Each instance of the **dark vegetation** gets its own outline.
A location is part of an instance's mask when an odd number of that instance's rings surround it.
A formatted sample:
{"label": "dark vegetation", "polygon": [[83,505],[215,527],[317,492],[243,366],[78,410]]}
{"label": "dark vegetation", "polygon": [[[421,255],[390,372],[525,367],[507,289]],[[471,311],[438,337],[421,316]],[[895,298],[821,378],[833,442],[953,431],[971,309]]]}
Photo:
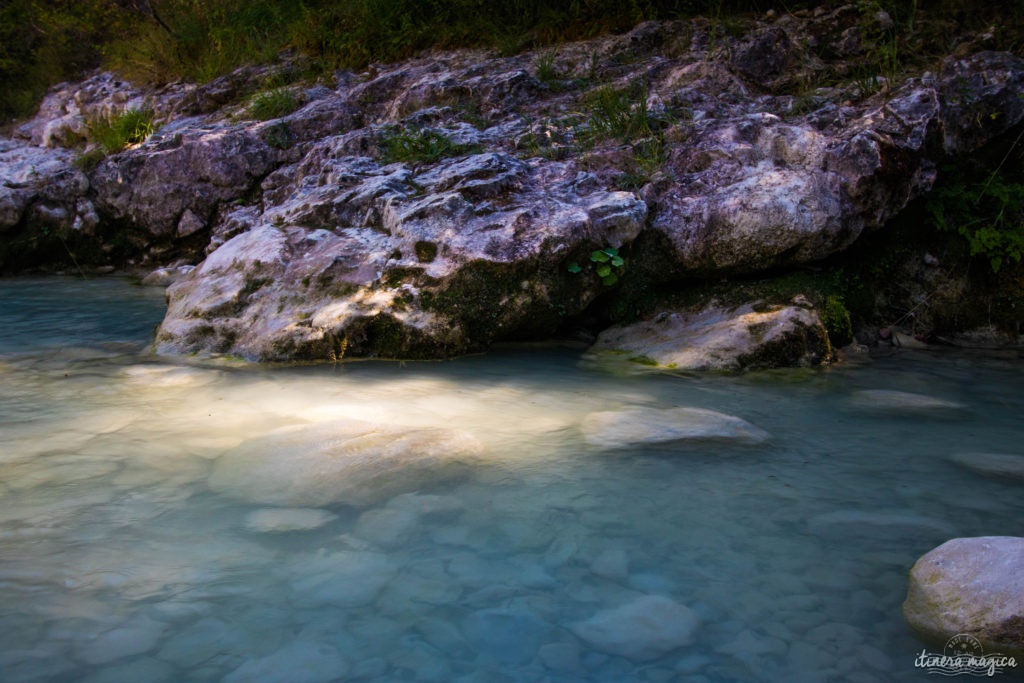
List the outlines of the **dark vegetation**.
{"label": "dark vegetation", "polygon": [[[734,16],[774,9],[780,13],[823,4],[839,5],[839,0],[565,0],[179,0],[6,0],[0,7],[0,115],[0,121],[30,113],[48,86],[80,75],[85,69],[103,65],[137,81],[164,82],[181,78],[204,82],[246,63],[270,62],[282,48],[295,47],[311,57],[314,71],[404,59],[426,49],[483,46],[511,55],[524,49],[628,29],[643,20],[706,15],[727,29]],[[868,37],[876,47],[875,60],[894,71],[903,60],[949,52],[960,31],[992,25],[997,49],[1018,49],[1024,5],[1023,0],[865,0],[864,12],[886,10],[894,20],[893,28]],[[541,59],[536,67],[542,80],[557,81],[552,59]]]}

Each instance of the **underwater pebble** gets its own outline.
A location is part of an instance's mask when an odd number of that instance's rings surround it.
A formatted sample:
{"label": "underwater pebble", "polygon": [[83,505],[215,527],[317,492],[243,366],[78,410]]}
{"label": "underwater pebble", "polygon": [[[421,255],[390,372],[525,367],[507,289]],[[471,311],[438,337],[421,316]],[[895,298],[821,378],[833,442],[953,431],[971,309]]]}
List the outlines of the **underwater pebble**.
{"label": "underwater pebble", "polygon": [[647,661],[656,659],[689,642],[698,623],[698,617],[688,608],[664,596],[643,596],[624,605],[600,611],[589,619],[571,624],[569,630],[593,647],[605,653],[623,656],[636,661]]}
{"label": "underwater pebble", "polygon": [[251,531],[266,533],[280,533],[292,531],[303,531],[315,529],[335,519],[336,515],[324,510],[308,508],[265,508],[249,513],[245,519],[245,527]]}

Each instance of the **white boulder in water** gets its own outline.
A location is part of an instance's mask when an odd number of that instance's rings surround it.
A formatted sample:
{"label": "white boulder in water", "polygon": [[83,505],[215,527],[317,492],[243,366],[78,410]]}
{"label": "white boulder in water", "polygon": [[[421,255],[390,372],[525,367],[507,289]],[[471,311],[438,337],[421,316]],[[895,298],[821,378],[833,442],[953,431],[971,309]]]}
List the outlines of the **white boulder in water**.
{"label": "white boulder in water", "polygon": [[654,409],[648,408],[632,408],[623,410],[596,412],[586,416],[580,426],[587,444],[604,449],[611,449],[637,444],[653,444],[671,442],[729,442],[739,444],[756,444],[769,440],[770,434],[739,418],[709,410],[694,408]]}
{"label": "white boulder in water", "polygon": [[589,619],[569,626],[572,632],[592,647],[608,654],[626,657],[635,661],[647,661],[657,659],[689,643],[698,624],[699,619],[690,609],[664,596],[645,595],[619,607],[600,611]]}
{"label": "white boulder in water", "polygon": [[818,313],[801,297],[805,305],[771,306],[763,304],[748,304],[735,309],[713,302],[703,310],[687,312],[666,311],[650,319],[629,325],[612,327],[601,333],[591,350],[591,356],[605,352],[624,354],[627,359],[660,369],[713,370],[734,371],[749,368],[808,366],[827,363],[832,355],[826,330]]}
{"label": "white boulder in water", "polygon": [[452,468],[481,452],[481,445],[472,436],[449,429],[396,427],[352,420],[345,420],[311,426],[289,427],[273,432],[265,437],[248,440],[227,452],[218,461],[209,479],[210,489],[247,502],[286,506],[320,507],[336,503],[366,505],[418,488],[424,484],[451,474]]}
{"label": "white boulder in water", "polygon": [[246,516],[245,525],[251,531],[266,533],[274,533],[310,530],[315,529],[335,519],[336,515],[324,510],[307,508],[266,508],[251,512]]}
{"label": "white boulder in water", "polygon": [[952,539],[919,558],[911,570],[907,597],[903,607],[904,616],[910,626],[927,637],[942,641],[958,634],[969,634],[980,640],[987,655],[999,650],[1024,651],[1024,537],[975,537]]}

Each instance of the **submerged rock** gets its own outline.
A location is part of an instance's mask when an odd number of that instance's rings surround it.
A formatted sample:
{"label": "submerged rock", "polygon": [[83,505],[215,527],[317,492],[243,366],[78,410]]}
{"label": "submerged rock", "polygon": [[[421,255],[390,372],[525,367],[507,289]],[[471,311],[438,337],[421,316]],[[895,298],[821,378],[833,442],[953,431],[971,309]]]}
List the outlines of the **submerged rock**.
{"label": "submerged rock", "polygon": [[398,566],[395,560],[385,554],[376,552],[343,550],[329,553],[321,552],[314,555],[297,557],[287,565],[292,604],[302,608],[336,605],[350,607],[371,604],[380,592],[398,573]]}
{"label": "submerged rock", "polygon": [[153,648],[168,628],[168,624],[142,616],[138,616],[119,627],[98,635],[86,643],[82,643],[76,655],[77,658],[89,664],[98,665],[147,652]]}
{"label": "submerged rock", "polygon": [[623,327],[613,327],[602,332],[591,349],[591,353],[612,352],[626,353],[629,360],[663,369],[716,370],[737,370],[750,368],[818,365],[828,361],[832,356],[827,333],[816,311],[800,306],[763,306],[747,305],[730,309],[714,303],[701,311],[689,313],[664,312],[651,319]]}
{"label": "submerged rock", "polygon": [[349,664],[339,653],[335,647],[327,643],[296,641],[282,647],[272,654],[260,659],[248,661],[224,678],[225,683],[325,683],[343,678],[349,670]]}
{"label": "submerged rock", "polygon": [[315,529],[335,519],[336,515],[324,510],[305,508],[267,508],[250,512],[245,519],[245,525],[249,530],[266,533],[277,533],[293,531],[302,531]]}
{"label": "submerged rock", "polygon": [[961,453],[950,456],[950,461],[982,474],[990,475],[1002,478],[1010,478],[1024,481],[1024,456],[1019,455],[988,453]]}
{"label": "submerged rock", "polygon": [[715,442],[751,445],[763,442],[771,438],[768,433],[737,417],[699,408],[679,408],[669,409],[633,408],[620,410],[591,413],[584,418],[581,427],[585,441],[592,446],[602,449],[612,449],[641,444],[678,444]]}
{"label": "submerged rock", "polygon": [[320,507],[336,503],[365,505],[416,489],[425,483],[452,476],[468,461],[480,453],[482,446],[472,436],[449,429],[390,426],[352,420],[344,420],[315,425],[284,428],[269,435],[244,442],[219,458],[209,479],[210,489],[246,502],[287,506]]}
{"label": "submerged rock", "polygon": [[858,411],[897,415],[909,415],[940,418],[961,415],[966,412],[966,406],[956,402],[920,394],[890,390],[864,390],[855,392],[850,399],[851,406]]}
{"label": "submerged rock", "polygon": [[898,533],[918,535],[927,534],[941,536],[947,536],[955,533],[954,527],[943,521],[913,514],[899,513],[869,512],[857,510],[840,510],[815,517],[808,521],[808,528],[814,533],[833,538],[864,537],[875,538],[886,533]]}
{"label": "submerged rock", "polygon": [[657,659],[689,643],[699,621],[698,617],[688,608],[666,597],[647,595],[619,607],[600,611],[589,619],[569,625],[570,630],[589,645],[605,653],[626,657],[635,661],[647,661]]}
{"label": "submerged rock", "polygon": [[1024,649],[1024,538],[1011,537],[954,538],[922,556],[911,569],[907,598],[903,606],[903,614],[910,626],[925,636],[941,642],[957,634],[969,634],[981,642],[987,655],[999,650],[1021,653]]}

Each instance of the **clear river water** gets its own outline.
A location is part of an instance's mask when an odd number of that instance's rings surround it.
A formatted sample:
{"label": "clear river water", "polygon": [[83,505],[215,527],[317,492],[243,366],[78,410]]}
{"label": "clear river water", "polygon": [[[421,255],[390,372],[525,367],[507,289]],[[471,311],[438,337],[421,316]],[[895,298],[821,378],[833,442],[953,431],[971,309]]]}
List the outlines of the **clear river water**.
{"label": "clear river water", "polygon": [[[0,280],[0,681],[481,681],[897,681],[930,679],[913,661],[925,646],[909,632],[900,614],[910,567],[919,556],[952,537],[1024,534],[1024,486],[960,465],[963,453],[1024,453],[1024,365],[1020,360],[907,353],[824,369],[759,372],[739,376],[630,373],[587,360],[579,348],[524,345],[444,362],[355,362],[332,365],[261,367],[239,361],[157,358],[147,347],[163,312],[163,292],[114,279],[43,279]],[[728,440],[620,446],[593,438],[581,425],[595,411],[705,408],[741,418],[771,435],[766,442],[738,445]],[[387,425],[382,435],[360,436],[340,451],[357,465],[338,475],[331,459],[311,458],[348,419]],[[903,391],[948,403],[915,403]]]}

